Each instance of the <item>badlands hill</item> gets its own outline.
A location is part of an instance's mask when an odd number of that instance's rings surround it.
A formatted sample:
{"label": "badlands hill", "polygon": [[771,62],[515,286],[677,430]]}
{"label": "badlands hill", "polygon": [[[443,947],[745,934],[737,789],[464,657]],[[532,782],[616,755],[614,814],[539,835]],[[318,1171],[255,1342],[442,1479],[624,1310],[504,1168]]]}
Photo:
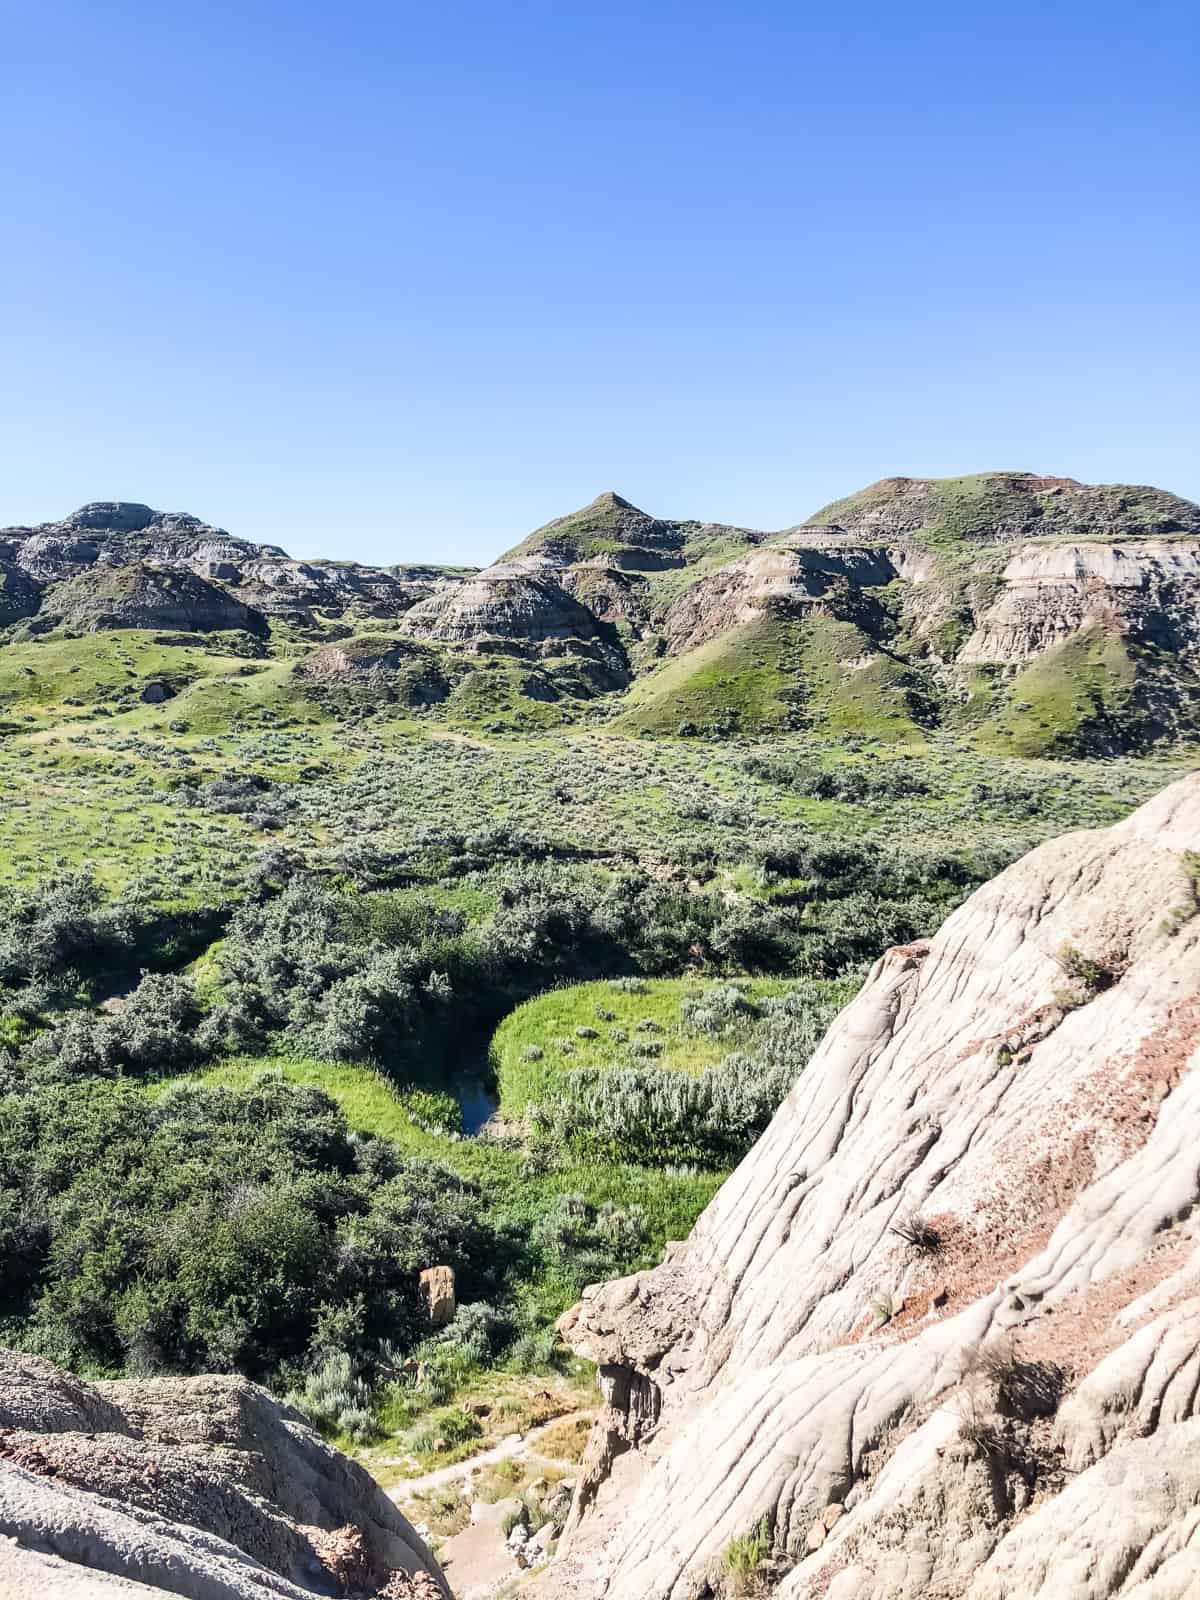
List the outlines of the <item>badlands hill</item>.
{"label": "badlands hill", "polygon": [[590,1290],[563,1324],[570,1343],[599,1363],[607,1410],[593,1435],[563,1554],[535,1590],[554,1600],[696,1600],[718,1593],[769,1592],[799,1600],[1182,1600],[1200,1593],[1200,1159],[1200,776],[1178,782],[1119,825],[1047,843],[974,894],[931,940],[886,952],[767,1129],[683,1242],[654,1270]]}
{"label": "badlands hill", "polygon": [[0,530],[0,703],[12,709],[35,696],[48,653],[90,676],[99,632],[136,634],[145,674],[181,690],[243,669],[163,657],[161,647],[198,643],[208,655],[289,660],[264,683],[280,710],[302,703],[313,716],[337,709],[339,684],[356,702],[433,710],[453,724],[503,731],[602,720],[631,732],[709,737],[787,729],[919,743],[941,728],[993,751],[1023,755],[1108,754],[1191,738],[1200,714],[1200,507],[1155,488],[1086,485],[1022,473],[994,473],[953,480],[888,478],[780,534],[650,516],[612,492],[535,532],[482,573],[424,565],[373,567],[346,561],[293,561],[278,547],[239,540],[192,517],[116,501],[91,504],[55,524]]}

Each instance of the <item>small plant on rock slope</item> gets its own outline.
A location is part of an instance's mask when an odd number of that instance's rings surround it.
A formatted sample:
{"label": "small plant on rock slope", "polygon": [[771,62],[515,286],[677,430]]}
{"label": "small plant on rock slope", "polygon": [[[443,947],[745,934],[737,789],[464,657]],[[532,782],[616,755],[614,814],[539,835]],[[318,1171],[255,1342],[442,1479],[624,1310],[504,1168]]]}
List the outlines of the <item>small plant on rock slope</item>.
{"label": "small plant on rock slope", "polygon": [[918,1213],[914,1212],[902,1217],[892,1225],[890,1231],[910,1246],[913,1251],[919,1254],[934,1254],[941,1248],[942,1238],[938,1230]]}
{"label": "small plant on rock slope", "polygon": [[1009,1445],[1002,1425],[980,1397],[975,1387],[968,1387],[961,1396],[959,1403],[958,1437],[968,1449],[978,1455],[997,1460],[1005,1459],[1009,1453]]}
{"label": "small plant on rock slope", "polygon": [[967,1379],[990,1387],[998,1414],[1027,1420],[1054,1415],[1067,1383],[1067,1373],[1055,1363],[1022,1360],[1013,1339],[1001,1337],[968,1350],[963,1360],[962,1369]]}
{"label": "small plant on rock slope", "polygon": [[1084,999],[1091,999],[1111,985],[1114,976],[1110,968],[1094,958],[1088,956],[1072,945],[1068,943],[1062,946],[1058,954],[1058,961],[1068,976],[1083,994]]}
{"label": "small plant on rock slope", "polygon": [[735,1595],[749,1595],[757,1588],[761,1570],[771,1551],[771,1531],[768,1517],[764,1515],[752,1530],[731,1540],[724,1550],[722,1560],[724,1568],[730,1579],[731,1592]]}

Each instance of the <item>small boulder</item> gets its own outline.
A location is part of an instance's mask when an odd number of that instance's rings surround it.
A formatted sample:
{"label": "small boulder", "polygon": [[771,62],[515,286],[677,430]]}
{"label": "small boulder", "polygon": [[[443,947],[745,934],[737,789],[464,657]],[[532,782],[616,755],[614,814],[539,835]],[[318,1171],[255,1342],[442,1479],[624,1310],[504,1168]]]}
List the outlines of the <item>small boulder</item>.
{"label": "small boulder", "polygon": [[456,1309],[455,1276],[452,1268],[448,1266],[436,1266],[421,1271],[419,1279],[420,1298],[430,1325],[434,1327],[444,1327],[453,1320]]}
{"label": "small boulder", "polygon": [[508,1516],[519,1516],[524,1504],[518,1496],[510,1496],[494,1502],[477,1501],[472,1504],[470,1511],[470,1520],[472,1525],[494,1526],[501,1527]]}
{"label": "small boulder", "polygon": [[548,1555],[551,1544],[556,1540],[560,1532],[560,1528],[554,1521],[546,1523],[535,1533],[529,1539],[526,1546],[526,1555],[533,1558],[534,1562],[545,1559]]}

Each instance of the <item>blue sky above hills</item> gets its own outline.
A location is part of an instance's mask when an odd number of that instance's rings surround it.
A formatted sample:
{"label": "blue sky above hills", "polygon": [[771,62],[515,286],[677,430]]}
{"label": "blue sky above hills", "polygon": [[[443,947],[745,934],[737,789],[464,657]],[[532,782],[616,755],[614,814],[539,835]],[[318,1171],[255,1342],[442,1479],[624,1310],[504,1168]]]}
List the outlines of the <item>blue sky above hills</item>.
{"label": "blue sky above hills", "polygon": [[134,498],[196,514],[301,554],[478,561],[610,486],[653,511],[780,527],[880,475],[1012,468],[1150,482],[1200,498],[1197,289],[1200,23],[1193,5],[1011,5],[577,4],[214,4],[199,6],[0,2],[7,75],[1,104],[5,244],[0,256],[0,523],[50,518],[89,498]]}

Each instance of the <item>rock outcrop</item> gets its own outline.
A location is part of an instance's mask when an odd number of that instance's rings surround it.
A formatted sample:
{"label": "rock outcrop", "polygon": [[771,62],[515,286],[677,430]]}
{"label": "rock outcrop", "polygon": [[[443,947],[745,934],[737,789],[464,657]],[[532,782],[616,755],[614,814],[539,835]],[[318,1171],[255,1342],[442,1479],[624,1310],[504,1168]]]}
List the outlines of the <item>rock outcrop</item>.
{"label": "rock outcrop", "polygon": [[521,646],[543,653],[552,652],[569,643],[590,643],[599,639],[601,630],[593,613],[567,593],[554,577],[524,562],[494,566],[455,585],[445,586],[410,609],[402,620],[402,629],[411,636],[463,647]]}
{"label": "rock outcrop", "polygon": [[235,571],[226,575],[240,599],[270,615],[300,615],[318,610],[337,616],[354,613],[370,617],[397,618],[415,604],[439,590],[447,580],[420,579],[408,581],[381,569],[352,564],[271,559],[244,563]]}
{"label": "rock outcrop", "polygon": [[[315,609],[339,616],[347,613],[394,618],[442,585],[457,581],[458,573],[434,567],[378,568],[352,562],[293,560],[278,546],[241,540],[188,514],[161,512],[136,502],[95,502],[58,521],[31,528],[0,528],[0,576],[11,569],[36,585],[54,585],[95,568],[126,568],[137,565],[182,571],[232,592],[232,598],[254,611],[284,617],[308,618]],[[0,626],[10,620],[3,602],[6,584],[0,581]],[[32,615],[28,605],[18,615]]]}
{"label": "rock outcrop", "polygon": [[931,940],[887,952],[835,1025],[761,1140],[661,1267],[590,1291],[564,1324],[569,1343],[598,1363],[609,1408],[590,1446],[565,1554],[541,1582],[538,1594],[623,1600],[693,1600],[725,1589],[724,1558],[734,1540],[766,1528],[759,1579],[788,1600],[1025,1600],[1179,1600],[1200,1591],[1200,1233],[1200,774],[1177,783],[1118,826],[1047,843],[976,892]]}
{"label": "rock outcrop", "polygon": [[680,654],[772,610],[796,617],[818,609],[832,616],[865,608],[861,591],[886,586],[900,575],[887,549],[849,543],[839,529],[831,529],[825,535],[791,534],[760,548],[694,583],[668,611],[661,631],[671,654]]}
{"label": "rock outcrop", "polygon": [[11,561],[0,559],[0,628],[35,614],[41,602],[41,586],[22,568]]}
{"label": "rock outcrop", "polygon": [[55,584],[46,595],[35,619],[39,632],[55,627],[78,633],[124,628],[165,629],[184,631],[243,630],[258,634],[267,631],[262,615],[239,602],[223,588],[183,569],[136,564],[102,568]]}
{"label": "rock outcrop", "polygon": [[436,1600],[449,1594],[437,1564],[415,1532],[365,1471],[323,1442],[295,1413],[243,1379],[212,1377],[85,1384],[38,1358],[4,1350],[0,1355],[0,1595],[13,1572],[27,1593],[93,1596],[169,1593],[190,1600],[303,1600],[312,1595],[378,1596],[380,1600]]}
{"label": "rock outcrop", "polygon": [[121,565],[141,561],[188,566],[200,576],[222,576],[222,570],[249,560],[286,555],[279,547],[243,541],[188,514],[161,512],[136,502],[93,502],[59,520],[29,528],[0,528],[0,556],[7,556],[39,579],[53,581],[95,564]]}
{"label": "rock outcrop", "polygon": [[1090,624],[1141,644],[1200,661],[1200,540],[1147,540],[1137,543],[1060,543],[1024,546],[1003,566],[1000,597],[977,616],[975,629],[958,654],[960,663],[1019,663],[1048,650]]}

